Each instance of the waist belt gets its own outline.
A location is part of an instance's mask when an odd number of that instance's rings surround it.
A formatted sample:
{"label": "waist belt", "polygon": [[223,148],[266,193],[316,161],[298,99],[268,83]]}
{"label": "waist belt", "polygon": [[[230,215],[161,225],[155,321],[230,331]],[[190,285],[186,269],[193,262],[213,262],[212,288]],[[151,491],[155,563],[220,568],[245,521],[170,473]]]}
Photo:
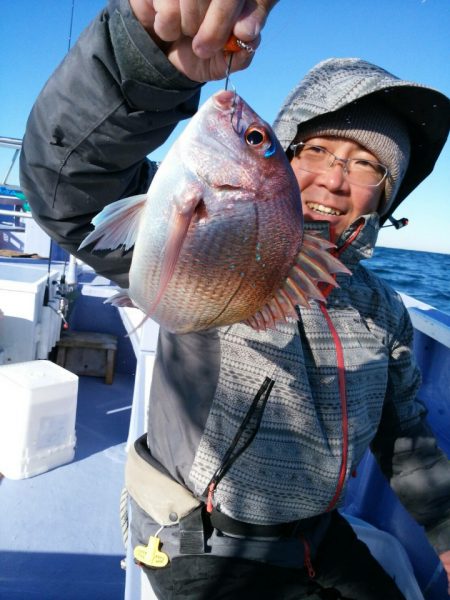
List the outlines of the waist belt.
{"label": "waist belt", "polygon": [[[240,523],[240,535],[235,528],[235,535],[212,527],[212,521],[211,514],[207,513],[204,506],[199,506],[188,515],[180,519],[177,525],[163,528],[159,534],[162,544],[162,549],[172,560],[184,555],[208,555],[257,561],[286,568],[301,568],[308,565],[315,556],[317,548],[327,529],[329,517],[314,519],[318,523],[312,528],[312,519],[306,519],[298,522],[272,526],[253,526],[247,523]],[[286,533],[287,529],[293,533],[299,527],[299,534],[288,537],[267,536],[267,533]],[[304,530],[300,526],[309,523],[309,529],[305,531],[307,542],[303,534]],[[256,537],[255,533],[265,534]],[[243,531],[248,535],[244,538]],[[221,527],[226,522],[224,518]]]}
{"label": "waist belt", "polygon": [[284,523],[269,525],[261,525],[248,523],[236,520],[222,513],[213,508],[210,518],[212,526],[216,529],[226,534],[240,537],[259,538],[257,537],[267,538],[294,537],[311,528],[318,522],[319,517],[315,517]]}

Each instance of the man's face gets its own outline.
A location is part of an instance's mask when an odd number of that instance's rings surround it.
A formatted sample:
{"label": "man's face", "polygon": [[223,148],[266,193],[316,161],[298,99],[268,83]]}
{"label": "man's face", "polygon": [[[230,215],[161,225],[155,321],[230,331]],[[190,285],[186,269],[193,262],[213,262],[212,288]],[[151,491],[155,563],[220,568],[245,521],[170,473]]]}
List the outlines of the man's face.
{"label": "man's face", "polygon": [[[376,187],[362,186],[349,182],[343,168],[343,164],[337,161],[323,172],[319,174],[308,172],[300,168],[300,160],[297,156],[290,161],[300,187],[304,217],[306,221],[328,221],[333,228],[337,238],[356,219],[360,216],[376,211],[379,205],[384,188],[384,183]],[[308,139],[307,143],[324,148],[342,159],[354,158],[378,162],[377,157],[360,145],[352,140],[333,137],[317,137]]]}

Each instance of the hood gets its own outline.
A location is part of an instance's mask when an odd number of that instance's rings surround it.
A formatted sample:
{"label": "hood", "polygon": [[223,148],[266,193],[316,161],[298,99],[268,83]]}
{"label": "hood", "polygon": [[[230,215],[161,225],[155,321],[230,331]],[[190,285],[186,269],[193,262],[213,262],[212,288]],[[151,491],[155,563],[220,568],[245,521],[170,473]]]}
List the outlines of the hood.
{"label": "hood", "polygon": [[296,137],[298,125],[308,122],[325,114],[338,111],[351,103],[370,97],[382,106],[386,107],[405,123],[411,141],[411,154],[409,163],[401,184],[388,213],[381,217],[382,224],[398,206],[431,172],[447,139],[450,126],[450,99],[435,89],[412,82],[402,80],[377,66],[357,58],[338,59],[334,58],[322,62],[312,69],[287,97],[276,118],[273,127],[285,151]]}

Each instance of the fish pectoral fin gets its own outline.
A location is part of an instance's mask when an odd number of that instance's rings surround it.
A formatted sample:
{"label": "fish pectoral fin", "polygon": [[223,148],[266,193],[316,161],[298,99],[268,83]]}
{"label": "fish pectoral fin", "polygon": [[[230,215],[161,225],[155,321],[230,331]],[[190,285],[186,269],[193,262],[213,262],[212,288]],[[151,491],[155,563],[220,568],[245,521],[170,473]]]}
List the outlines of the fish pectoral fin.
{"label": "fish pectoral fin", "polygon": [[298,305],[310,308],[309,300],[317,300],[325,303],[326,299],[319,286],[320,281],[334,287],[339,287],[332,274],[341,273],[351,275],[351,271],[334,256],[327,251],[333,246],[326,240],[312,234],[304,234],[302,247],[281,288],[277,291],[272,299],[255,314],[244,322],[257,331],[276,328],[276,323],[286,321],[288,317],[298,318],[296,307]]}
{"label": "fish pectoral fin", "polygon": [[136,239],[140,218],[147,199],[147,194],[141,194],[116,201],[106,206],[92,221],[95,228],[83,241],[78,248],[81,249],[92,243],[97,242],[92,250],[112,250],[122,245],[126,251],[134,246]]}
{"label": "fish pectoral fin", "polygon": [[194,214],[197,207],[203,199],[203,189],[200,185],[191,184],[188,189],[174,197],[174,202],[172,212],[169,223],[167,239],[164,247],[160,273],[159,285],[154,301],[149,310],[150,315],[154,312],[166,290],[170,282],[174,272]]}

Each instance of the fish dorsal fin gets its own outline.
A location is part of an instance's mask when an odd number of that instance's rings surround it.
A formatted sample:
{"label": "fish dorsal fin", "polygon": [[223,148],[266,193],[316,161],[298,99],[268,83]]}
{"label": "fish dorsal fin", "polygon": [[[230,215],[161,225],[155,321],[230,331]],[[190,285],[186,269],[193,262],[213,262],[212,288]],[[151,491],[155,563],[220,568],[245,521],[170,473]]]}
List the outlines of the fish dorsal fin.
{"label": "fish dorsal fin", "polygon": [[92,250],[111,250],[123,245],[125,250],[130,249],[135,243],[140,219],[147,197],[146,193],[122,199],[108,205],[91,221],[95,228],[82,242],[79,249],[81,249],[92,243],[97,242]]}
{"label": "fish dorsal fin", "polygon": [[300,305],[309,308],[309,300],[326,301],[325,297],[318,286],[321,281],[335,287],[339,287],[332,274],[343,273],[351,275],[351,271],[346,267],[335,257],[326,250],[336,247],[328,241],[313,234],[305,233],[301,250],[281,287],[266,305],[245,321],[248,325],[257,330],[275,329],[277,322],[286,321],[289,317],[297,319],[296,305]]}

